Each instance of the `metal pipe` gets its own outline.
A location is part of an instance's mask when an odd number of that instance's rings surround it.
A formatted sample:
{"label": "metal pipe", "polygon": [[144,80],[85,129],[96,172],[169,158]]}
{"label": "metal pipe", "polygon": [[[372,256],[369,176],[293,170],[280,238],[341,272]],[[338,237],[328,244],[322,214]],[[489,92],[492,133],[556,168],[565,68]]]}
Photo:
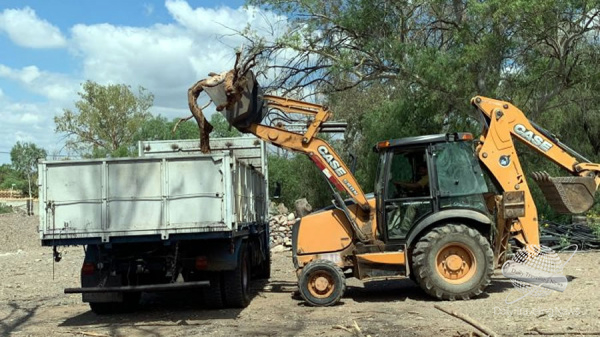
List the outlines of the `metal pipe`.
{"label": "metal pipe", "polygon": [[170,283],[168,284],[143,285],[137,286],[127,286],[105,287],[95,287],[73,288],[68,288],[64,289],[64,294],[85,293],[96,293],[119,292],[130,292],[153,291],[163,291],[176,290],[191,289],[210,286],[210,281],[198,281],[196,282]]}

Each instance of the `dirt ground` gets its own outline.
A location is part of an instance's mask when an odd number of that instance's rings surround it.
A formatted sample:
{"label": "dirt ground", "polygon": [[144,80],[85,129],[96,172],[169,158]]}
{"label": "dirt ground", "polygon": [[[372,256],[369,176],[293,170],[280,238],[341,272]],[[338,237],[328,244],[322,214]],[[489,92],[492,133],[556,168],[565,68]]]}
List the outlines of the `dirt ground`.
{"label": "dirt ground", "polygon": [[[326,308],[308,307],[291,296],[296,287],[290,252],[277,253],[273,255],[272,278],[267,282],[254,282],[252,286],[253,300],[246,309],[205,310],[187,293],[144,295],[139,310],[133,313],[108,316],[97,316],[90,311],[87,304],[82,303],[79,295],[64,295],[63,288],[79,286],[79,270],[83,255],[83,247],[71,247],[63,250],[63,261],[53,264],[51,248],[40,247],[37,232],[37,217],[10,214],[0,216],[0,336],[234,336],[357,336],[354,321],[364,336],[453,336],[466,335],[476,330],[466,323],[433,307],[436,305],[468,315],[503,336],[537,335],[536,329],[542,332],[563,332],[572,336],[579,332],[595,332],[600,336],[600,252],[578,252],[566,266],[564,272],[570,281],[564,293],[554,293],[542,298],[528,297],[508,306],[504,300],[518,298],[520,293],[498,271],[486,295],[469,301],[443,302],[430,300],[411,280],[373,282],[364,284],[350,279],[348,290],[339,305]],[[564,261],[570,254],[560,254]]]}

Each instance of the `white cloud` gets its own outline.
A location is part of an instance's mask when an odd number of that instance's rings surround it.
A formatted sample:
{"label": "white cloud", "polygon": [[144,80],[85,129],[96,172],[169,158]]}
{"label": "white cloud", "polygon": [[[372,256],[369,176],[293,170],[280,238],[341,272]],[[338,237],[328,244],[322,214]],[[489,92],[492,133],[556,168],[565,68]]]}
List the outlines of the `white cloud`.
{"label": "white cloud", "polygon": [[[73,105],[82,82],[90,80],[103,84],[114,83],[125,83],[135,88],[140,84],[156,95],[153,112],[170,118],[187,116],[189,112],[187,105],[187,89],[197,81],[206,77],[209,72],[221,72],[231,68],[235,59],[234,48],[240,47],[244,40],[225,27],[240,31],[248,25],[270,37],[270,23],[285,22],[285,18],[251,7],[247,9],[222,7],[217,9],[193,8],[185,1],[174,1],[166,0],[165,6],[175,22],[168,24],[156,24],[145,27],[134,27],[111,24],[77,24],[72,27],[67,42],[58,29],[35,15],[34,11],[28,8],[21,10],[6,10],[0,13],[0,28],[7,31],[6,18],[12,16],[33,18],[37,25],[31,22],[32,31],[42,32],[48,46],[62,46],[66,44],[79,66],[72,74],[49,72],[34,65],[18,68],[0,64],[0,78],[5,78],[17,83],[29,91],[46,97],[48,101],[33,104],[14,102],[0,91],[0,118],[3,128],[0,138],[0,150],[9,149],[19,140],[32,141],[52,152],[63,147],[62,136],[54,133],[53,117]],[[17,43],[23,44],[26,37],[24,33],[10,38]],[[214,110],[212,106],[205,112],[210,116]],[[35,42],[34,46],[41,47],[42,42]],[[145,12],[153,12],[150,8],[144,7]],[[17,27],[14,22],[10,27]]]}
{"label": "white cloud", "polygon": [[[63,147],[60,135],[54,134],[54,129],[53,116],[62,109],[55,104],[41,103],[15,103],[3,101],[0,107],[0,119],[2,122],[2,131],[0,134],[0,151],[9,151],[17,141],[26,142],[32,142],[46,149],[51,152]],[[9,161],[9,157],[5,156],[0,159],[0,164]]]}
{"label": "white cloud", "polygon": [[[83,60],[83,77],[102,83],[126,83],[133,86],[142,85],[156,95],[155,104],[160,110],[187,109],[187,89],[197,81],[206,77],[209,72],[221,72],[231,68],[235,59],[234,48],[241,46],[244,41],[240,36],[221,36],[234,33],[223,26],[241,30],[248,24],[259,27],[261,21],[282,19],[270,13],[263,13],[257,8],[241,8],[235,9],[224,7],[218,9],[200,8],[192,9],[186,1],[167,1],[165,6],[177,23],[171,24],[157,24],[147,27],[132,27],[107,24],[88,25],[82,24],[75,25],[71,30],[71,51]],[[167,117],[175,117],[173,112]]]}
{"label": "white cloud", "polygon": [[76,86],[78,82],[66,75],[41,71],[35,66],[27,66],[20,69],[14,69],[0,64],[0,77],[8,78],[21,84],[30,91],[43,96],[49,99],[63,102],[72,100],[76,92]]}
{"label": "white cloud", "polygon": [[0,30],[6,32],[11,40],[16,44],[20,46],[32,48],[54,48],[66,46],[66,40],[58,28],[47,21],[39,18],[33,9],[26,7],[22,9],[6,9],[0,13]]}

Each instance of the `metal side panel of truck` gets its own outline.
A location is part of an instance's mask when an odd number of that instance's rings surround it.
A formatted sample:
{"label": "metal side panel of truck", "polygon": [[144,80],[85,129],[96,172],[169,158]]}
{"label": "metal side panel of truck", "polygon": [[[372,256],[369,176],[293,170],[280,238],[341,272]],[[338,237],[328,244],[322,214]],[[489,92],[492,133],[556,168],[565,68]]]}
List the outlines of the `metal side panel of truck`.
{"label": "metal side panel of truck", "polygon": [[133,158],[56,161],[44,161],[39,164],[40,232],[42,245],[54,247],[55,260],[61,260],[56,247],[64,245],[85,245],[85,255],[81,270],[81,288],[66,288],[64,293],[81,293],[83,302],[88,302],[95,313],[100,314],[129,310],[138,304],[142,292],[166,291],[198,288],[206,306],[213,308],[248,306],[249,300],[248,285],[251,278],[269,278],[270,265],[266,147],[264,143],[253,137],[211,139],[212,154],[200,154],[198,140],[139,142],[139,157]]}
{"label": "metal side panel of truck", "polygon": [[65,161],[44,161],[39,164],[40,202],[40,232],[43,245],[80,244],[107,242],[133,236],[159,236],[164,241],[174,234],[191,234],[229,232],[233,235],[248,223],[267,223],[267,180],[261,170],[265,166],[265,144],[254,137],[215,139],[212,153],[208,155],[197,154],[198,140],[140,142],[140,152],[144,157],[120,159],[104,159]]}

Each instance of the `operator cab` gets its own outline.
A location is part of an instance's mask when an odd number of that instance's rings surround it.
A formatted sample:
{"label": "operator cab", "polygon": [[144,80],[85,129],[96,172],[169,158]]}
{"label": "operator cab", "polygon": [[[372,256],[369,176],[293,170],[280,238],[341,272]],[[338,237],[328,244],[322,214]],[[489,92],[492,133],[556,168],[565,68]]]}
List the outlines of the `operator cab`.
{"label": "operator cab", "polygon": [[426,219],[442,210],[459,209],[469,209],[488,215],[487,209],[483,194],[488,192],[482,170],[473,150],[473,136],[468,133],[454,133],[422,136],[391,140],[378,143],[375,149],[380,155],[375,191],[377,202],[377,220],[380,237],[383,241],[392,241],[405,242],[414,227]]}

